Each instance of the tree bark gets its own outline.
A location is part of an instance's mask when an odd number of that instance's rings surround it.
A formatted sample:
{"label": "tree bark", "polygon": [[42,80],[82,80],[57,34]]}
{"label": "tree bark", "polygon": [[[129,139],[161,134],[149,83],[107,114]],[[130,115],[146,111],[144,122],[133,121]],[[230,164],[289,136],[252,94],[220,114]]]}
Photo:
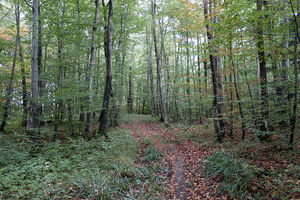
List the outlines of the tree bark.
{"label": "tree bark", "polygon": [[[259,68],[260,85],[261,95],[261,118],[260,131],[265,133],[259,134],[260,141],[261,140],[266,140],[270,137],[264,132],[268,131],[268,121],[269,115],[268,104],[268,100],[267,79],[266,61],[263,36],[263,28],[261,22],[257,21],[257,48],[258,52]],[[263,3],[262,0],[257,0],[257,11],[260,15],[262,11],[262,7]]]}
{"label": "tree bark", "polygon": [[169,118],[168,113],[164,99],[162,88],[161,71],[161,65],[160,56],[158,48],[158,44],[156,33],[156,22],[155,18],[156,8],[156,0],[152,0],[152,24],[153,22],[152,27],[153,37],[155,52],[156,58],[157,72],[157,76],[158,88],[161,114],[161,118],[162,117],[165,124],[168,125],[169,121]]}
{"label": "tree bark", "polygon": [[152,117],[154,114],[154,110],[153,106],[155,105],[154,101],[153,87],[154,86],[150,84],[153,84],[152,65],[152,51],[153,43],[152,39],[150,42],[150,36],[147,31],[146,39],[147,49],[147,62],[148,66],[147,71],[147,81],[148,99],[149,107]]}
{"label": "tree bark", "polygon": [[54,131],[52,140],[53,142],[56,140],[58,127],[60,120],[62,120],[63,112],[62,90],[63,72],[63,45],[64,17],[66,7],[65,6],[65,0],[63,0],[62,15],[60,26],[60,31],[58,41],[58,53],[59,69],[57,89],[58,91],[58,95],[55,99],[55,116]]}
{"label": "tree bark", "polygon": [[39,83],[38,85],[39,80],[38,67],[39,69],[38,63],[39,35],[39,10],[38,12],[39,6],[39,0],[33,0],[32,5],[33,18],[32,37],[32,48],[31,69],[31,86],[32,94],[31,107],[31,111],[32,123],[30,128],[32,132],[32,139],[35,144],[35,145],[39,145],[40,133],[40,122],[39,101]]}
{"label": "tree bark", "polygon": [[26,88],[26,79],[25,66],[23,54],[23,49],[21,43],[20,24],[20,7],[19,0],[17,0],[16,3],[16,17],[17,33],[16,37],[19,50],[19,56],[21,67],[22,85],[22,99],[23,111],[22,122],[22,126],[26,127],[27,126],[28,108],[27,89]]}
{"label": "tree bark", "polygon": [[[104,94],[103,101],[102,109],[99,120],[99,126],[98,133],[105,136],[105,138],[108,138],[107,131],[107,122],[109,106],[109,102],[111,94],[112,84],[112,48],[113,20],[113,16],[114,4],[113,0],[108,1],[108,13],[107,25],[105,25],[105,43],[104,47],[106,60],[106,81]],[[102,0],[102,3],[104,7],[105,5],[104,0]],[[106,19],[107,17],[104,12],[104,19]]]}
{"label": "tree bark", "polygon": [[199,92],[198,90],[199,94],[199,107],[200,105],[199,112],[199,116],[201,125],[203,122],[203,118],[202,114],[203,115],[201,99],[201,92],[202,94],[201,85],[201,69],[200,52],[200,44],[201,40],[199,36],[199,33],[197,33],[197,64],[198,68],[197,70],[198,80]]}
{"label": "tree bark", "polygon": [[[297,34],[298,33],[296,29],[297,29],[297,26],[295,25],[295,29],[294,34],[295,34],[294,43],[294,56],[293,60],[294,68],[294,100],[292,114],[290,121],[290,132],[289,145],[289,149],[293,149],[294,142],[294,138],[296,126],[297,116],[298,95],[298,89],[299,87],[298,82],[299,64],[298,53],[298,49],[297,49],[299,42]],[[299,16],[300,6],[298,6],[298,13],[295,19],[295,24],[298,23],[296,21],[296,20]]]}
{"label": "tree bark", "polygon": [[95,63],[95,57],[96,39],[98,27],[99,6],[99,0],[95,0],[95,14],[93,28],[92,32],[91,47],[91,54],[89,67],[88,72],[89,93],[88,97],[89,109],[89,110],[87,114],[86,131],[90,139],[91,138],[94,136],[92,132],[92,122],[93,96],[93,71]]}
{"label": "tree bark", "polygon": [[128,113],[133,113],[133,100],[134,102],[133,97],[133,86],[132,71],[132,66],[130,66],[129,69],[129,80],[128,91],[129,89],[128,94]]}
{"label": "tree bark", "polygon": [[189,119],[189,123],[192,123],[192,111],[191,98],[191,94],[190,77],[190,59],[189,42],[189,34],[187,31],[186,36],[186,67],[186,82],[187,86],[186,90],[188,103],[188,111]]}
{"label": "tree bark", "polygon": [[[214,97],[213,104],[213,112],[214,122],[215,132],[217,136],[217,141],[221,143],[225,133],[224,127],[224,123],[222,118],[221,101],[220,89],[222,89],[220,80],[220,76],[218,74],[218,59],[216,55],[216,51],[214,47],[213,47],[211,43],[214,39],[213,31],[208,24],[206,26],[207,30],[207,34],[209,50],[210,54],[209,56],[211,65],[212,78],[213,90]],[[207,0],[203,0],[204,6],[204,11],[205,19],[207,22],[208,18],[208,5]],[[210,4],[210,9],[211,7],[211,2]]]}

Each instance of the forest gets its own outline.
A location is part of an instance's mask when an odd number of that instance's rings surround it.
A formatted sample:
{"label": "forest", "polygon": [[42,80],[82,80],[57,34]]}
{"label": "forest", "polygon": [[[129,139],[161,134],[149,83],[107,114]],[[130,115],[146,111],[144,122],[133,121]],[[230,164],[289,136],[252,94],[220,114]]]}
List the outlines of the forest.
{"label": "forest", "polygon": [[253,200],[264,199],[287,200],[300,198],[300,159],[299,87],[300,39],[300,0],[0,0],[0,199],[42,199],[49,200],[68,199],[115,200],[212,199]]}

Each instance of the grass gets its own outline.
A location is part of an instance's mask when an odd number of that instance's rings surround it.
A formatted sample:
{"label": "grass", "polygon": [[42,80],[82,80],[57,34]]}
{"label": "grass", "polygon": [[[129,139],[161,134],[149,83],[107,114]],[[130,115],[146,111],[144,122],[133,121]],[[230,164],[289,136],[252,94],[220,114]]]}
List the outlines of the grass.
{"label": "grass", "polygon": [[251,182],[256,178],[256,172],[254,167],[245,163],[241,160],[236,158],[227,152],[217,152],[212,154],[205,163],[204,172],[210,177],[217,179],[221,182],[221,186],[219,188],[220,192],[226,192],[232,198],[237,197],[240,199],[247,199],[249,195],[248,193],[250,186]]}
{"label": "grass", "polygon": [[[144,199],[160,199],[161,187],[159,183],[160,179],[156,174],[156,170],[149,167],[140,166],[136,166],[138,146],[136,140],[132,138],[128,130],[114,129],[109,133],[110,141],[105,141],[101,138],[96,138],[92,140],[76,139],[59,140],[54,143],[45,143],[40,152],[33,155],[31,152],[30,141],[22,132],[17,132],[13,135],[0,136],[0,199],[73,199],[77,198],[92,199]],[[147,159],[150,163],[152,159]]]}

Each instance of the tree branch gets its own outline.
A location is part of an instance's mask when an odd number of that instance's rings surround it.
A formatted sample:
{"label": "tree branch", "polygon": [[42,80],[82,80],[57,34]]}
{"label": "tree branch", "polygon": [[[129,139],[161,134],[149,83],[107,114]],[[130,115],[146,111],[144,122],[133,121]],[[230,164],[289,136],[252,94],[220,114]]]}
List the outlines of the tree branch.
{"label": "tree branch", "polygon": [[297,17],[295,13],[292,1],[291,0],[289,1],[290,3],[293,14],[294,19],[296,28],[296,35],[299,42],[300,42],[299,32],[299,28],[297,20]]}
{"label": "tree branch", "polygon": [[39,7],[41,7],[46,3],[49,1],[47,0],[46,0],[42,2]]}
{"label": "tree branch", "polygon": [[28,6],[32,9],[34,8],[29,4],[27,0],[24,0],[24,1],[27,5]]}
{"label": "tree branch", "polygon": [[1,17],[0,22],[12,11],[12,8],[8,11]]}

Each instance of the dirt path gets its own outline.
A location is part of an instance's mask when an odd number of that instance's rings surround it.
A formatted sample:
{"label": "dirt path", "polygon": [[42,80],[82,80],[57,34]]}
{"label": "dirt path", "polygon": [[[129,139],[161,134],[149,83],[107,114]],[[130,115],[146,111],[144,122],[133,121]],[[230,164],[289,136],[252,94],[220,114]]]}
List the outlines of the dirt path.
{"label": "dirt path", "polygon": [[134,137],[139,141],[145,137],[151,138],[159,150],[163,152],[165,156],[163,160],[168,168],[167,172],[165,175],[165,181],[169,190],[166,195],[166,199],[182,200],[193,199],[224,199],[216,196],[216,184],[211,182],[203,177],[201,171],[201,165],[204,157],[206,157],[209,153],[209,148],[206,148],[188,139],[176,144],[176,139],[173,134],[165,128],[162,128],[158,122],[146,122],[140,119],[135,120],[137,121],[123,124],[124,128],[130,129]]}

